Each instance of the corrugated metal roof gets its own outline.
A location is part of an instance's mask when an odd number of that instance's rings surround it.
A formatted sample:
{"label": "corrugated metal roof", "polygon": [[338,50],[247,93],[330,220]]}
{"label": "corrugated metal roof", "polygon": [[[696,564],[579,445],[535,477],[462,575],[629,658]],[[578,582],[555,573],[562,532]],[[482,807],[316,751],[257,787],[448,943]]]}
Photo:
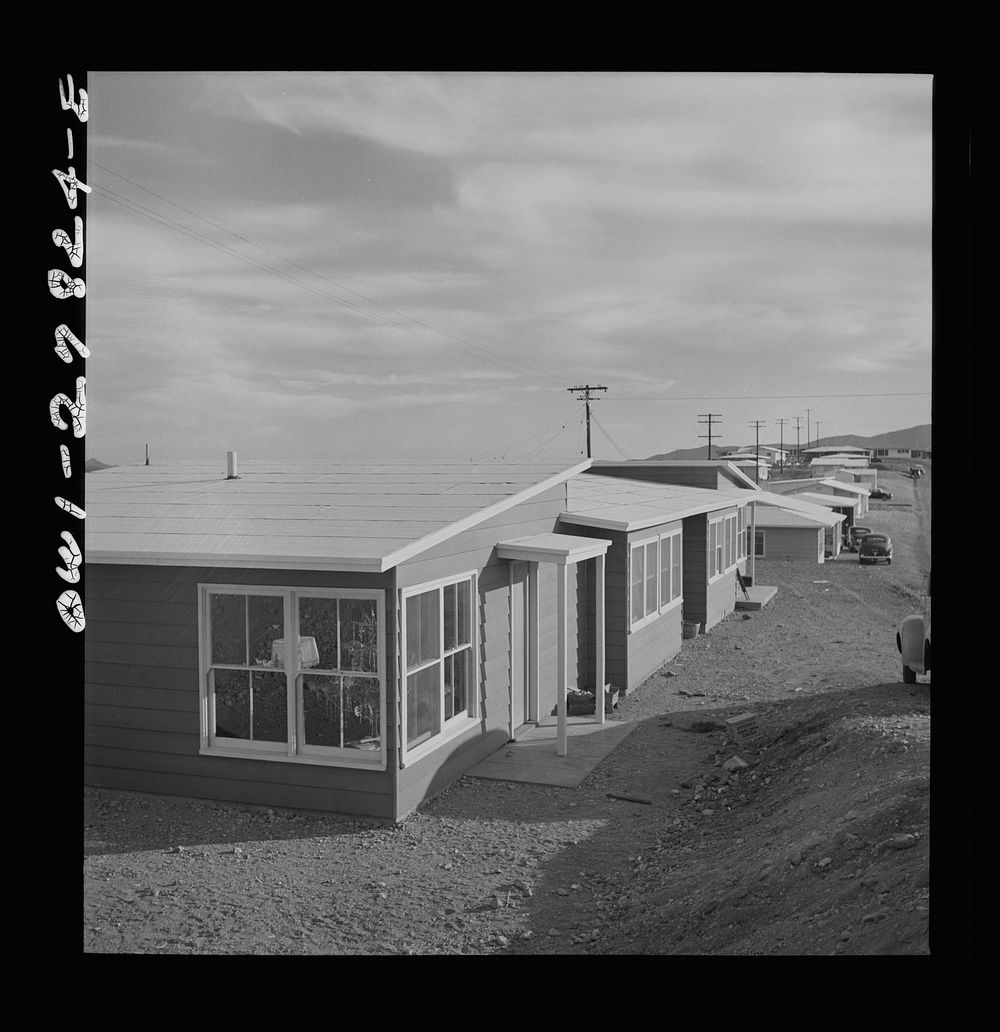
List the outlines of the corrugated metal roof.
{"label": "corrugated metal roof", "polygon": [[568,482],[568,504],[562,518],[569,522],[587,526],[628,531],[638,530],[697,514],[710,512],[755,500],[759,495],[740,489],[707,489],[654,483],[647,481],[583,473]]}
{"label": "corrugated metal roof", "polygon": [[382,571],[589,467],[589,460],[569,467],[564,463],[500,464],[354,465],[313,462],[239,461],[240,478],[227,481],[224,462],[117,466],[86,475],[86,558],[88,562]]}

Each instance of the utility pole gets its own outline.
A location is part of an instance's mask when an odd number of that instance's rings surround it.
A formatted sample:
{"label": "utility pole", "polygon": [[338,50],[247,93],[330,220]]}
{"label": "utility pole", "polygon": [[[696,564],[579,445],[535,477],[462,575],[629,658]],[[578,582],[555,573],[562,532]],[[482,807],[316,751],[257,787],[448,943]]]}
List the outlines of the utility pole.
{"label": "utility pole", "polygon": [[591,398],[590,391],[607,391],[608,387],[597,385],[585,385],[566,388],[571,392],[583,392],[583,395],[578,395],[576,400],[581,400],[585,401],[586,407],[586,435],[587,457],[591,458],[591,419],[590,404],[592,400],[601,400],[596,398]]}
{"label": "utility pole", "polygon": [[706,413],[708,414],[698,414],[699,418],[699,423],[707,423],[708,431],[708,435],[699,435],[700,438],[708,437],[708,460],[711,461],[712,431],[712,425],[713,419],[721,419],[721,414]]}
{"label": "utility pole", "polygon": [[747,426],[752,426],[756,435],[754,447],[756,451],[756,460],[753,464],[753,479],[755,483],[761,484],[761,427],[767,424],[767,419],[751,419]]}
{"label": "utility pole", "polygon": [[783,473],[784,467],[783,434],[783,424],[789,420],[782,418],[777,420],[780,427],[780,442],[779,446],[780,466]]}
{"label": "utility pole", "polygon": [[145,465],[148,466],[150,465],[149,456],[149,445],[150,444],[146,443],[145,448]]}
{"label": "utility pole", "polygon": [[797,465],[801,463],[800,433],[801,425],[801,416],[794,417],[796,424],[796,461]]}
{"label": "utility pole", "polygon": [[807,408],[807,452],[810,447],[811,438],[810,429],[810,414],[811,410]]}
{"label": "utility pole", "polygon": [[817,429],[817,437],[816,439],[817,447],[819,447],[821,442],[820,435],[820,429],[821,423],[818,419],[816,423]]}

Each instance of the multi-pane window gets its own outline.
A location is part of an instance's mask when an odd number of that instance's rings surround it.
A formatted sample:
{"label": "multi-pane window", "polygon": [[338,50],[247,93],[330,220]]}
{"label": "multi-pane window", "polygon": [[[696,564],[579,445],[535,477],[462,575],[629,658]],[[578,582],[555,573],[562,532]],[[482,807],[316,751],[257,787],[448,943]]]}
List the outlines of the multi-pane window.
{"label": "multi-pane window", "polygon": [[203,670],[202,749],[260,753],[275,758],[356,765],[384,761],[383,732],[385,703],[383,655],[383,593],[377,590],[253,588],[201,585]]}
{"label": "multi-pane window", "polygon": [[473,641],[475,581],[474,576],[468,575],[459,580],[404,592],[402,617],[405,660],[405,741],[407,750],[413,749],[443,732],[457,720],[475,715],[475,649]]}
{"label": "multi-pane window", "polygon": [[737,556],[738,559],[747,558],[747,541],[748,511],[746,506],[743,506],[738,509]]}
{"label": "multi-pane window", "polygon": [[733,568],[740,556],[740,534],[739,527],[740,515],[744,510],[740,509],[735,513],[709,522],[709,577],[714,578]]}
{"label": "multi-pane window", "polygon": [[632,544],[630,551],[630,623],[633,627],[665,609],[682,596],[681,568],[681,534],[679,530],[650,540]]}
{"label": "multi-pane window", "polygon": [[723,571],[723,551],[724,545],[723,520],[721,519],[709,522],[709,578],[715,577]]}
{"label": "multi-pane window", "polygon": [[762,557],[765,555],[765,532],[761,529],[756,529],[754,539],[754,555]]}

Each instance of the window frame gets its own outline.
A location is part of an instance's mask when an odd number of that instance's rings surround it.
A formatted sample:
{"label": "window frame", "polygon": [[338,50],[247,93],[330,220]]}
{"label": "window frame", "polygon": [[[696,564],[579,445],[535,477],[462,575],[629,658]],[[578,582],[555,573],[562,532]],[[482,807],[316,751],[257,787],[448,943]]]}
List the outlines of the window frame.
{"label": "window frame", "polygon": [[[737,546],[738,532],[738,517],[739,509],[735,512],[721,515],[708,521],[708,582],[712,583],[724,577],[737,568],[739,559]],[[715,533],[715,547],[712,543],[713,529]]]}
{"label": "window frame", "polygon": [[[384,771],[388,764],[387,728],[385,590],[377,588],[356,588],[198,583],[198,591],[200,755],[219,756]],[[302,678],[310,669],[299,664],[299,649],[284,649],[284,662],[282,667],[262,666],[258,669],[282,673],[286,681],[286,742],[260,742],[219,737],[215,733],[215,695],[211,673],[217,669],[256,670],[257,666],[246,664],[212,663],[211,600],[212,595],[249,597],[254,596],[275,596],[283,599],[283,638],[296,640],[300,637],[299,602],[302,598],[331,598],[376,601],[376,671],[365,671],[324,669],[321,674],[333,677],[356,677],[377,682],[379,692],[380,748],[365,756],[366,751],[341,747],[308,745],[304,741],[303,690]]]}
{"label": "window frame", "polygon": [[[628,542],[629,563],[628,568],[629,601],[628,630],[631,633],[648,625],[660,616],[681,605],[683,598],[683,531],[681,526],[672,530]],[[665,602],[662,597],[663,551],[663,542],[678,538],[678,549],[680,553],[680,587],[678,593],[674,596],[673,571],[672,561],[670,567],[671,593],[672,597]],[[632,589],[635,566],[635,551],[642,548],[643,560],[643,614],[636,618]],[[655,587],[657,598],[655,607],[650,611],[647,590],[650,580],[647,560],[648,554],[648,545],[656,545],[656,568]]]}
{"label": "window frame", "polygon": [[[470,571],[398,589],[397,605],[398,645],[396,679],[399,703],[399,744],[402,767],[410,764],[429,754],[470,728],[479,724],[480,644],[478,572]],[[408,745],[408,713],[407,678],[413,674],[435,666],[440,668],[439,685],[440,714],[438,731],[414,746]],[[411,670],[407,667],[407,636],[406,603],[408,598],[431,592],[438,593],[438,656],[418,664]],[[469,582],[469,643],[458,648],[446,649],[444,643],[444,588]],[[449,718],[445,717],[445,659],[465,650],[470,652],[466,705],[465,710]]]}
{"label": "window frame", "polygon": [[[765,546],[766,538],[764,529],[759,527],[755,529],[754,554],[755,557],[766,557],[765,550]],[[760,542],[760,551],[757,551],[757,536],[759,536]]]}

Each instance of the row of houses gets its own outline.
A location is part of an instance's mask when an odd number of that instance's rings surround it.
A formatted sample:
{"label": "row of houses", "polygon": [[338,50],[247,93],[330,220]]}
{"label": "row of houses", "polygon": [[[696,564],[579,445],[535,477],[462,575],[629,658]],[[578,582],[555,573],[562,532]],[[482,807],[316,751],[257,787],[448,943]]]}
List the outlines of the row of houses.
{"label": "row of houses", "polygon": [[[254,463],[224,476],[218,467],[193,464],[113,467],[88,475],[88,541],[86,575],[86,782],[95,786],[400,819],[538,719],[557,712],[564,755],[567,692],[633,689],[680,651],[685,622],[705,633],[735,609],[739,574],[752,583],[754,556],[780,554],[782,536],[822,539],[845,518],[851,490],[821,485],[827,503],[764,491],[728,462],[587,462],[572,465],[324,466],[306,463]],[[766,522],[778,512],[795,527]]]}

